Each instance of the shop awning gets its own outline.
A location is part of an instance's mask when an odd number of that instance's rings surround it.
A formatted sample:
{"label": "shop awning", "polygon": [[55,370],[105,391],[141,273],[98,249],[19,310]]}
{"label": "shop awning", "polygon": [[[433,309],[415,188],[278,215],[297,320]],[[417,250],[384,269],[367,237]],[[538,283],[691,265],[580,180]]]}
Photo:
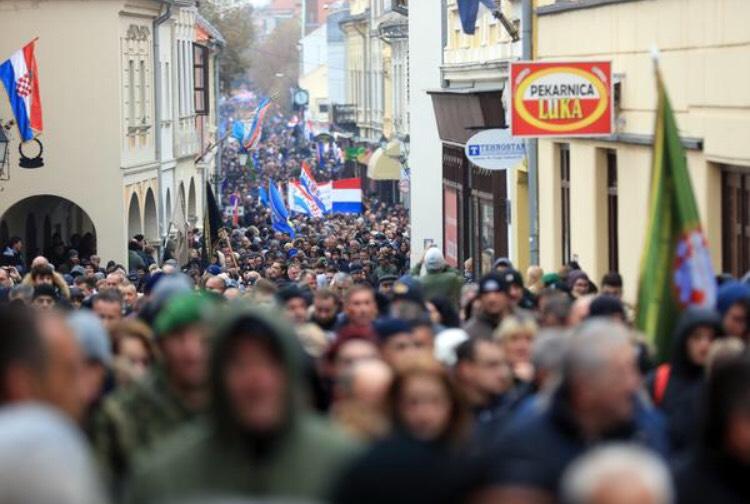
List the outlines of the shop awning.
{"label": "shop awning", "polygon": [[473,91],[444,89],[446,90],[427,91],[432,98],[439,135],[442,141],[460,144],[465,144],[470,137],[479,130],[504,127],[504,111],[502,101],[502,90],[477,90]]}
{"label": "shop awning", "polygon": [[401,172],[400,151],[400,142],[397,140],[393,140],[387,144],[385,148],[378,148],[371,157],[368,163],[367,177],[373,180],[399,180]]}

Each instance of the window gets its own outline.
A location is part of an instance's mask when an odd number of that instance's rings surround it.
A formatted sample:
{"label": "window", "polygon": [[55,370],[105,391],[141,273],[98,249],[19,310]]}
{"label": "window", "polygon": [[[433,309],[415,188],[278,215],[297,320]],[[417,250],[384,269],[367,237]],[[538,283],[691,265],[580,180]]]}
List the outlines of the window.
{"label": "window", "polygon": [[183,75],[184,62],[183,55],[183,46],[182,41],[178,41],[177,46],[177,75],[178,97],[178,116],[180,117],[184,116],[184,104],[185,100],[184,96]]}
{"label": "window", "polygon": [[737,277],[744,275],[750,268],[750,172],[742,168],[726,166],[722,173],[722,253],[723,270]]}
{"label": "window", "polygon": [[146,66],[144,60],[139,60],[139,105],[140,107],[138,121],[142,124],[147,124],[146,92],[147,85],[146,82]]}
{"label": "window", "polygon": [[608,233],[608,263],[609,271],[619,271],[619,259],[618,252],[619,248],[618,235],[618,208],[617,165],[617,152],[614,150],[608,150],[606,154],[607,180],[607,199],[608,221],[607,225]]}
{"label": "window", "polygon": [[128,126],[131,128],[136,126],[136,115],[135,104],[136,100],[135,91],[135,61],[129,58],[128,63]]}
{"label": "window", "polygon": [[561,203],[561,219],[562,265],[569,263],[571,259],[571,237],[570,232],[571,228],[570,217],[570,153],[568,144],[558,144],[559,153],[560,175]]}
{"label": "window", "polygon": [[327,114],[329,111],[329,104],[325,103],[320,103],[318,106],[319,113],[323,114]]}
{"label": "window", "polygon": [[491,199],[480,199],[479,203],[480,235],[481,271],[482,275],[492,270],[492,265],[495,256],[494,243],[495,239],[494,220],[494,209]]}
{"label": "window", "polygon": [[165,62],[162,83],[164,90],[164,105],[162,108],[162,120],[167,120],[171,119],[172,113],[172,94],[170,66],[169,62]]}
{"label": "window", "polygon": [[200,45],[193,44],[194,66],[194,95],[195,113],[199,115],[208,115],[210,109],[208,61],[208,48]]}

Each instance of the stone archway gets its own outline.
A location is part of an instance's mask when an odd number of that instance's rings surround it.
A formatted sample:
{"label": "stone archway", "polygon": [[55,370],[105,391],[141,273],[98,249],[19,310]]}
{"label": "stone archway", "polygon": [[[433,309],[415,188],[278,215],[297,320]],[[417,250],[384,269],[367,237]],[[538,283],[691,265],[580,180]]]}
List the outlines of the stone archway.
{"label": "stone archway", "polygon": [[171,190],[168,188],[166,191],[164,212],[165,212],[166,222],[167,228],[170,224],[172,219],[172,213],[173,209],[172,207]]}
{"label": "stone archway", "polygon": [[6,230],[9,236],[19,236],[24,237],[26,248],[24,252],[26,258],[30,261],[34,254],[45,254],[53,262],[62,256],[66,248],[71,246],[71,238],[75,236],[90,236],[87,241],[90,245],[86,251],[86,255],[96,253],[96,230],[92,220],[85,210],[72,201],[62,197],[51,195],[35,195],[21,200],[10,206],[0,218],[0,229]]}
{"label": "stone archway", "polygon": [[197,219],[197,213],[196,208],[197,204],[196,199],[196,193],[195,182],[193,177],[191,177],[190,181],[188,197],[187,204],[187,218],[190,223],[192,220]]}
{"label": "stone archway", "polygon": [[131,195],[128,212],[128,239],[130,239],[134,236],[142,232],[140,207],[138,201],[137,195],[134,193]]}
{"label": "stone archway", "polygon": [[184,184],[183,182],[180,182],[179,187],[179,198],[178,200],[182,206],[182,210],[183,214],[187,215],[187,211],[186,202],[187,201],[186,196]]}
{"label": "stone archway", "polygon": [[159,236],[158,219],[155,199],[153,190],[149,188],[146,194],[144,209],[144,235],[147,240],[152,241],[159,241]]}

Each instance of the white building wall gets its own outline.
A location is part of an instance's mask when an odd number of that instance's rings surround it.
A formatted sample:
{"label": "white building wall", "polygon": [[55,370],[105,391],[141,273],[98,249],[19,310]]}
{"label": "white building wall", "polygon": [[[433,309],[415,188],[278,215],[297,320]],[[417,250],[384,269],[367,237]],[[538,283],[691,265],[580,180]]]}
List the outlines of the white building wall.
{"label": "white building wall", "polygon": [[302,75],[306,75],[312,72],[322,65],[326,65],[328,56],[327,47],[327,25],[324,24],[315,30],[301,39],[300,43],[302,47]]}
{"label": "white building wall", "polygon": [[411,169],[411,240],[412,262],[416,262],[422,255],[425,240],[432,240],[442,248],[443,221],[442,208],[442,153],[432,101],[426,91],[440,88],[441,40],[441,12],[433,2],[421,1],[410,4],[409,22],[410,94],[410,126],[411,146],[409,156],[409,165]]}

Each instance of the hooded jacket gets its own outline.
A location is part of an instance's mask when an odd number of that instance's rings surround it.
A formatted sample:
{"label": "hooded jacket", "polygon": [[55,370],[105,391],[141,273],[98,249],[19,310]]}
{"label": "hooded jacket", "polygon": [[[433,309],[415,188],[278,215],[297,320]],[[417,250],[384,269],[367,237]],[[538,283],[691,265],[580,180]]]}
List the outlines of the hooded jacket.
{"label": "hooded jacket", "polygon": [[[206,418],[178,432],[142,460],[132,487],[130,502],[167,504],[173,502],[223,502],[233,498],[272,497],[291,502],[318,502],[324,500],[343,465],[355,453],[354,444],[303,407],[304,392],[303,354],[292,330],[268,313],[246,309],[228,316],[215,338],[210,367],[212,405]],[[243,328],[248,322],[265,327],[271,341],[265,340],[279,356],[287,377],[286,404],[286,420],[273,434],[260,436],[246,431],[235,419],[223,385],[224,369],[236,342],[243,337]]]}
{"label": "hooded jacket", "polygon": [[[686,448],[691,439],[695,439],[695,434],[698,405],[705,380],[704,367],[696,364],[690,359],[688,352],[688,339],[695,329],[704,326],[713,327],[719,334],[721,320],[714,310],[695,308],[689,308],[681,315],[673,335],[673,348],[669,364],[670,370],[669,379],[662,399],[659,406],[667,418],[669,438],[673,450],[677,455]],[[647,379],[648,392],[654,394],[654,383],[655,377],[653,373]]]}

